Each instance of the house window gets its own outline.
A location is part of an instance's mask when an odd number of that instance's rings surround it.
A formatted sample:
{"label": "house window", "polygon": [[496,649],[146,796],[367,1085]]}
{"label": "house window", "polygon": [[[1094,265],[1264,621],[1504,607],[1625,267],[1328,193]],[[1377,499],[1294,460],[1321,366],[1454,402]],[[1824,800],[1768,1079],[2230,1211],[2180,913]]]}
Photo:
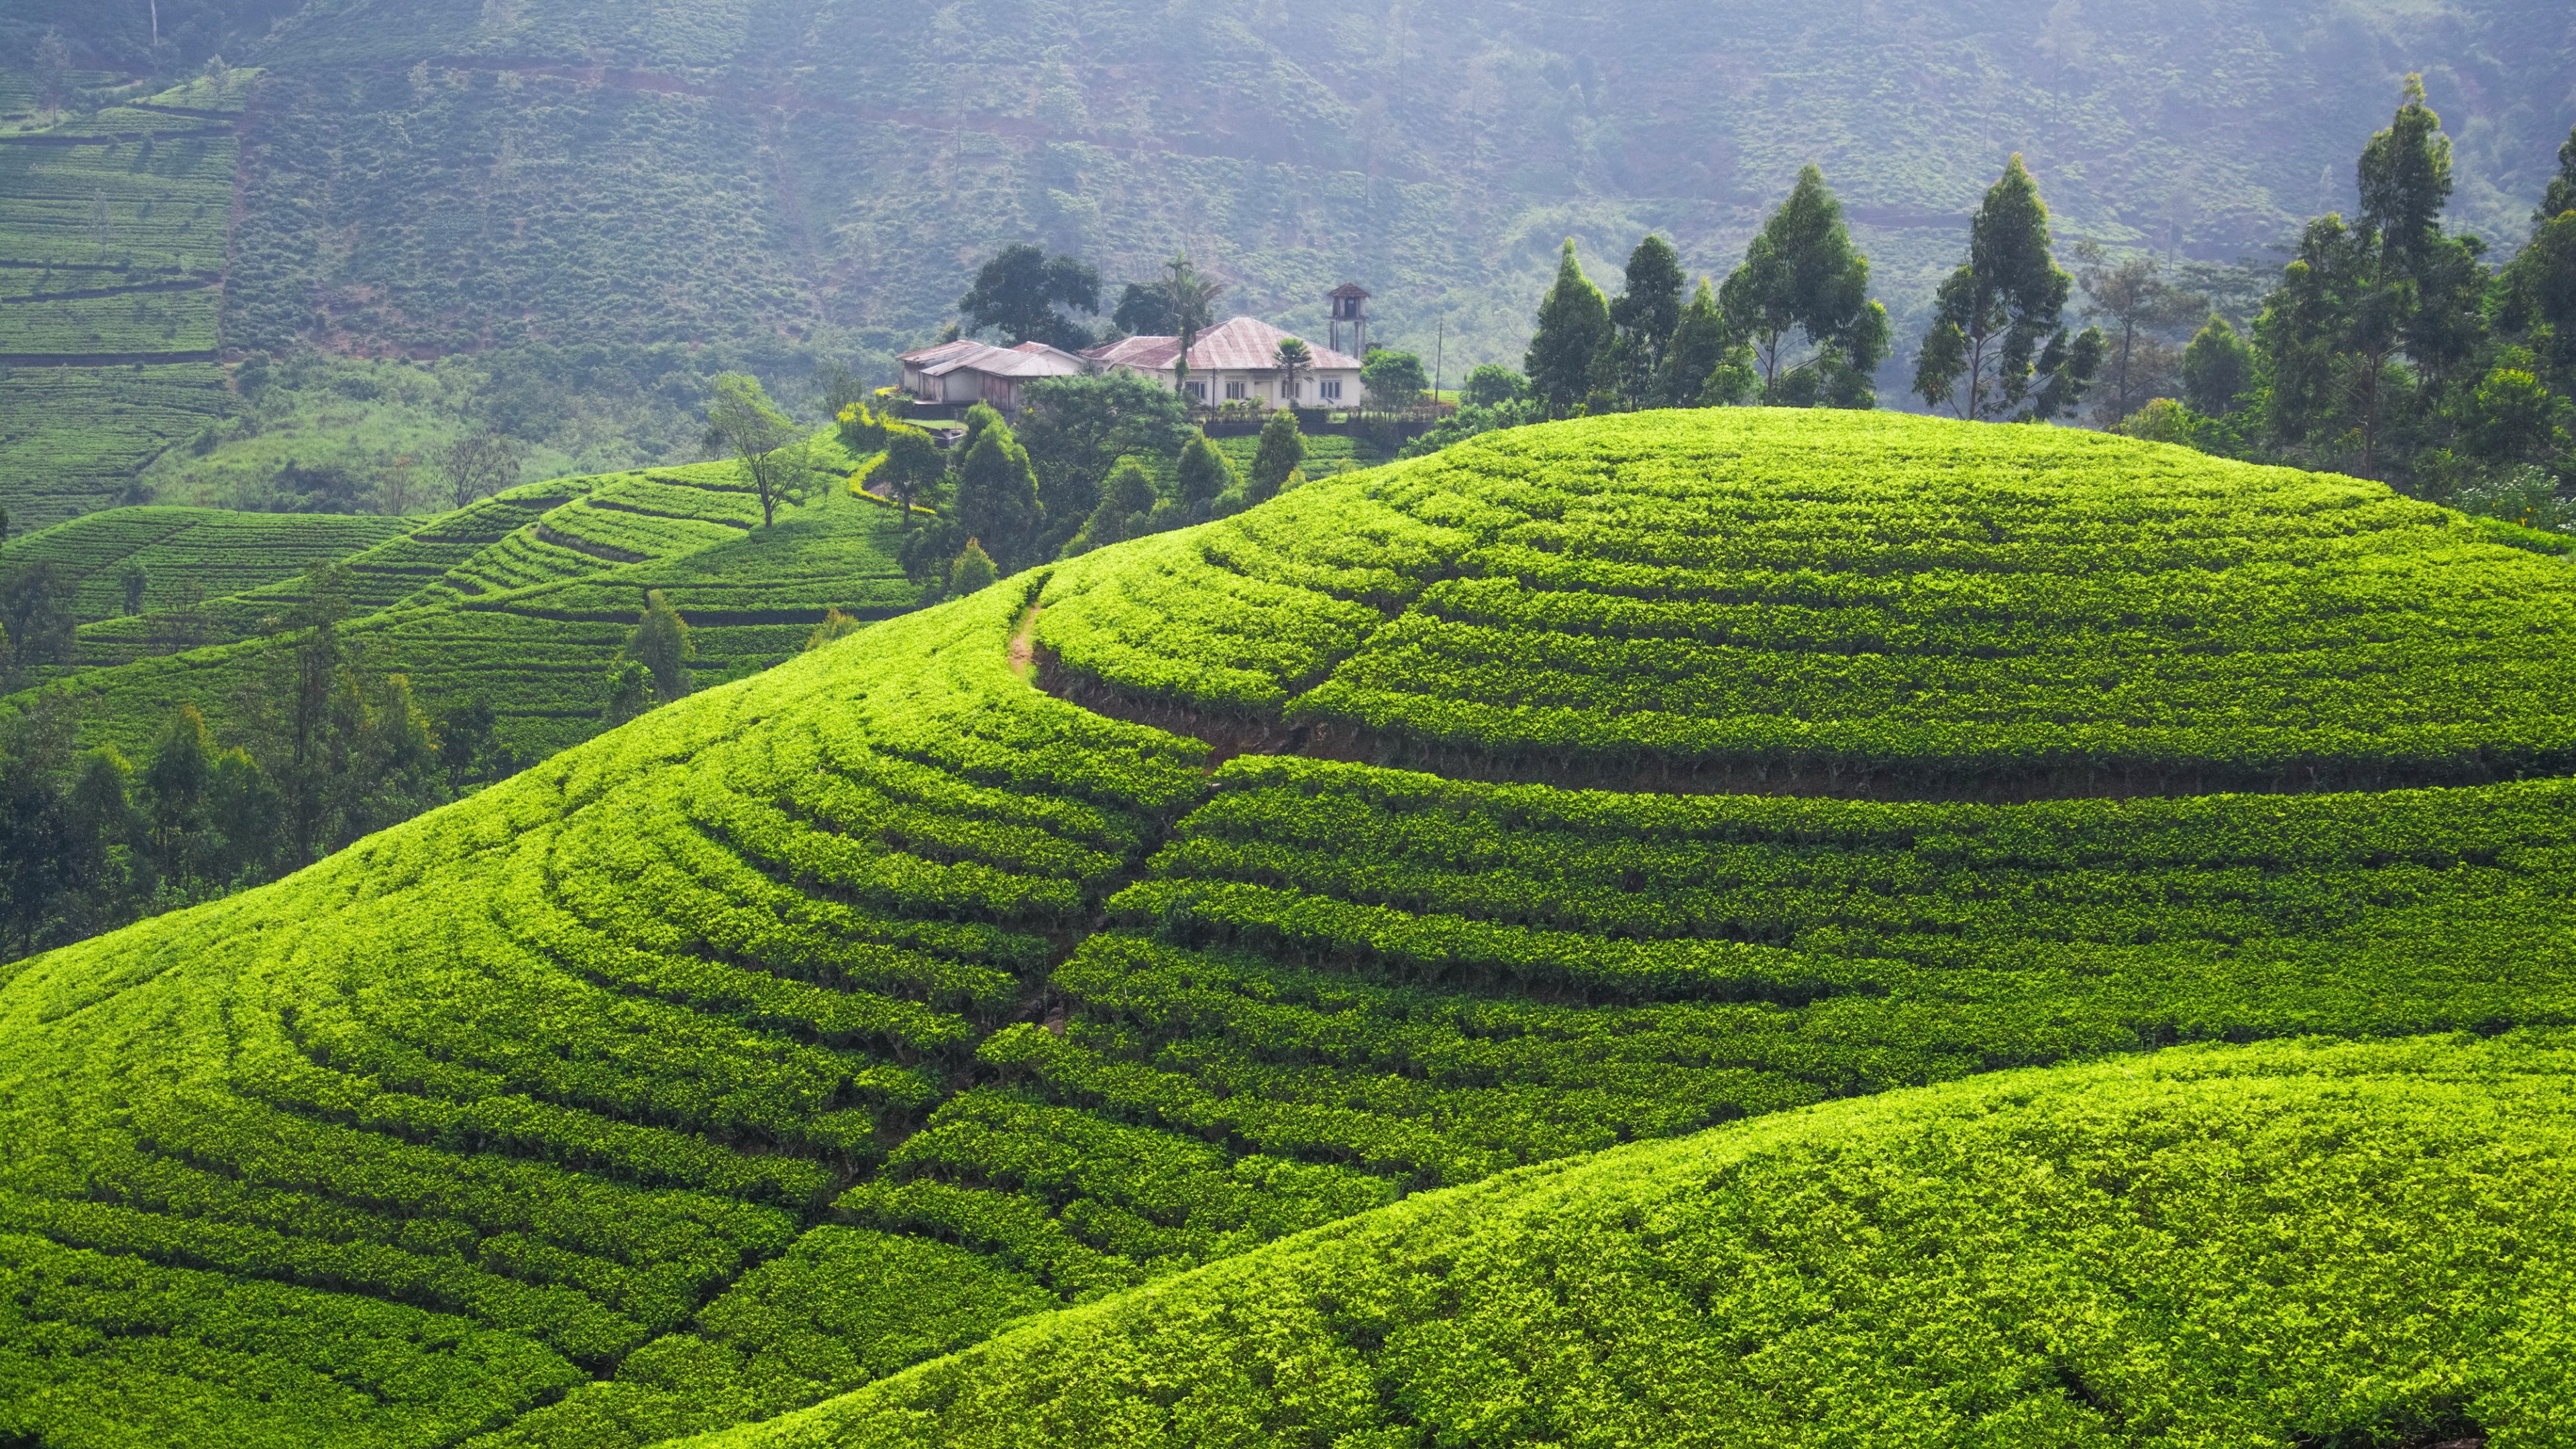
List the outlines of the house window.
{"label": "house window", "polygon": [[1339,401],[1342,395],[1342,382],[1338,378],[1318,381],[1318,388],[1321,398],[1327,401]]}
{"label": "house window", "polygon": [[1226,395],[1227,401],[1242,401],[1246,396],[1246,384],[1240,381],[1230,381],[1225,384]]}
{"label": "house window", "polygon": [[1206,382],[1198,380],[1193,380],[1187,383],[1187,391],[1194,400],[1201,403],[1206,403],[1208,396],[1208,387]]}

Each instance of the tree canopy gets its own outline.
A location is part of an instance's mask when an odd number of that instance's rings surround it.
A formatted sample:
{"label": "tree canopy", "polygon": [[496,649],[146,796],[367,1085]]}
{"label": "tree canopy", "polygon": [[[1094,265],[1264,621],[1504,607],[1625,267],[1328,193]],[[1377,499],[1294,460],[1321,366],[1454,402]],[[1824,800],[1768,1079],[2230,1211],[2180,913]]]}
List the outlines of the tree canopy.
{"label": "tree canopy", "polygon": [[764,526],[773,525],[777,507],[802,502],[811,494],[815,482],[806,431],[773,405],[758,379],[746,373],[725,372],[713,379],[706,441],[732,451],[761,506]]}
{"label": "tree canopy", "polygon": [[1100,282],[1096,269],[1069,254],[1048,257],[1039,246],[1022,243],[1006,247],[980,269],[972,287],[959,299],[958,309],[967,319],[970,331],[997,330],[1009,345],[1032,340],[1075,350],[1092,344],[1092,333],[1066,313],[1097,314],[1100,306]]}
{"label": "tree canopy", "polygon": [[[1888,333],[1885,309],[1868,298],[1868,261],[1852,246],[1840,207],[1815,164],[1804,166],[1790,194],[1771,215],[1719,292],[1719,307],[1738,334],[1753,341],[1765,402],[1827,402],[1844,406],[1872,406],[1869,377],[1887,354]],[[1799,336],[1807,343],[1803,357],[1794,346]]]}
{"label": "tree canopy", "polygon": [[1913,388],[1932,407],[1948,406],[1962,419],[2054,418],[2072,410],[2098,370],[2103,340],[2093,328],[2071,341],[2060,319],[2072,288],[2072,276],[2055,264],[2046,208],[2020,154],[2015,153],[1971,220],[1968,258],[1938,289],[1935,318],[1919,353]]}
{"label": "tree canopy", "polygon": [[1612,327],[1606,298],[1582,271],[1572,237],[1564,241],[1556,280],[1542,299],[1523,367],[1533,393],[1552,415],[1562,415],[1582,403],[1592,387],[1596,359],[1612,337]]}

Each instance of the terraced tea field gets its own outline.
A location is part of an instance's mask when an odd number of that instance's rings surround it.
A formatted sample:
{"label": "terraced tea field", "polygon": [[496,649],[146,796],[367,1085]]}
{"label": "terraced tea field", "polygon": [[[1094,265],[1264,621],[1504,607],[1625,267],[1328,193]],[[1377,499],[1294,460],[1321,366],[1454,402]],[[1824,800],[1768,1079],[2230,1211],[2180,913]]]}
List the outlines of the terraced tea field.
{"label": "terraced tea field", "polygon": [[371,515],[280,515],[165,506],[136,506],[87,514],[11,543],[8,555],[14,562],[52,562],[76,588],[74,615],[85,624],[126,615],[124,577],[129,568],[144,570],[143,611],[173,610],[192,598],[203,600],[254,591],[363,550],[407,531],[410,521]]}
{"label": "terraced tea field", "polygon": [[[2427,1442],[2435,1432],[2548,1444],[2564,1394],[2576,1174],[2576,797],[2557,703],[2576,691],[2570,566],[2381,489],[2087,434],[1865,415],[1719,410],[1553,424],[1305,487],[1241,516],[1036,570],[680,702],[271,886],[33,959],[0,986],[0,1274],[1,1429],[78,1444],[634,1445],[705,1430],[735,1444],[1669,1442]],[[437,606],[477,618],[599,598],[740,544],[520,588]]]}
{"label": "terraced tea field", "polygon": [[[661,590],[694,629],[693,678],[708,686],[767,668],[798,651],[829,609],[872,620],[912,607],[919,595],[892,560],[897,522],[887,506],[839,490],[763,529],[731,463],[711,463],[529,484],[347,553],[340,559],[355,615],[341,630],[373,671],[403,672],[431,711],[478,698],[495,708],[501,744],[537,759],[597,732],[606,700],[606,682],[650,590]],[[196,706],[221,736],[236,724],[245,681],[266,677],[286,644],[272,632],[309,601],[310,576],[301,570],[274,583],[181,608],[108,619],[76,631],[80,660],[44,681],[84,702],[83,740],[141,752],[181,704]],[[325,519],[131,508],[76,521],[29,540],[66,552],[70,542],[167,516],[275,520],[281,528]],[[347,532],[385,534],[397,521],[355,518]]]}
{"label": "terraced tea field", "polygon": [[23,125],[0,134],[0,477],[12,518],[38,527],[108,505],[145,461],[222,415],[224,381],[214,357],[238,145],[234,126],[256,73],[236,70],[222,85],[204,79],[39,128]]}

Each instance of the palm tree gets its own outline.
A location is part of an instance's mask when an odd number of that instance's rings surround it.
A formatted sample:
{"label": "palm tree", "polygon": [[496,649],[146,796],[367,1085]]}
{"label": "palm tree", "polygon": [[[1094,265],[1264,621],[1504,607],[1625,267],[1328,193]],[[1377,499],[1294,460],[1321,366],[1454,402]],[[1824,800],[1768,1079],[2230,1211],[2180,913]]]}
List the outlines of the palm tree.
{"label": "palm tree", "polygon": [[1275,351],[1271,364],[1281,373],[1282,383],[1281,401],[1283,406],[1292,405],[1297,396],[1297,383],[1300,374],[1313,368],[1312,352],[1306,343],[1295,337],[1282,338]]}
{"label": "palm tree", "polygon": [[1197,333],[1212,324],[1214,304],[1226,289],[1224,283],[1199,273],[1184,251],[1165,264],[1169,276],[1161,283],[1181,349],[1176,362],[1176,390],[1186,393],[1189,351]]}

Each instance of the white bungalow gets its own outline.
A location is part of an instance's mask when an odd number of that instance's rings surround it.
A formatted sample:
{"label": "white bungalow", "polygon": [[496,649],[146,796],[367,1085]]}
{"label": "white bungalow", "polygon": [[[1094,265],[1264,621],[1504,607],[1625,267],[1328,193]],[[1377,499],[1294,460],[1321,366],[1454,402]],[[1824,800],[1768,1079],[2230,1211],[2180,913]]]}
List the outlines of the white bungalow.
{"label": "white bungalow", "polygon": [[1021,409],[1020,388],[1024,383],[1041,378],[1082,375],[1097,369],[1082,356],[1042,343],[1025,342],[1008,349],[970,340],[959,340],[900,355],[901,389],[923,404],[965,407],[978,402],[989,403],[1008,416],[1016,417]]}
{"label": "white bungalow", "polygon": [[[1357,407],[1361,398],[1361,359],[1309,342],[1312,368],[1299,370],[1295,398],[1285,397],[1286,379],[1276,363],[1277,344],[1293,335],[1260,319],[1238,316],[1198,334],[1189,351],[1186,388],[1192,403],[1205,406],[1249,403],[1261,406]],[[1182,385],[1178,378],[1179,338],[1171,336],[1139,336],[1087,350],[1081,355],[1101,370],[1129,372],[1152,379],[1167,389]]]}

